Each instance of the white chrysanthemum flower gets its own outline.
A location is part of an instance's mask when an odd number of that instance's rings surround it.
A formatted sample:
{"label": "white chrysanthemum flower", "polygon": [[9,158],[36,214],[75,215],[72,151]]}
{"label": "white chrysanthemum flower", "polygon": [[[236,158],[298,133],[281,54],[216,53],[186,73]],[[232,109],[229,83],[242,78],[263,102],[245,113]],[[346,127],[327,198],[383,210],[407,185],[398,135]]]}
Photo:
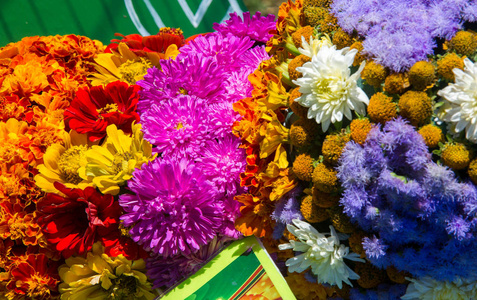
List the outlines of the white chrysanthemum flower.
{"label": "white chrysanthemum flower", "polygon": [[322,46],[325,45],[331,47],[333,44],[329,36],[325,34],[325,35],[320,38],[316,39],[311,36],[310,38],[310,42],[308,43],[305,38],[305,37],[302,36],[302,43],[301,48],[298,49],[300,53],[307,56],[311,58],[318,53]]}
{"label": "white chrysanthemum flower", "polygon": [[477,143],[477,65],[467,58],[465,58],[464,61],[465,66],[464,70],[456,68],[453,71],[455,75],[455,83],[451,83],[446,87],[438,92],[437,94],[445,99],[444,105],[440,110],[438,116],[446,122],[450,123],[450,127],[451,133],[460,133],[465,129],[466,133],[465,135],[467,139],[474,143]]}
{"label": "white chrysanthemum flower", "polygon": [[461,300],[476,299],[477,293],[477,285],[476,281],[471,281],[464,279],[458,279],[452,282],[446,281],[437,281],[430,277],[426,277],[419,279],[414,279],[406,278],[411,282],[408,286],[405,295],[400,298],[404,300],[448,300],[446,299]]}
{"label": "white chrysanthemum flower", "polygon": [[339,243],[340,239],[345,239],[343,235],[338,236],[333,226],[330,226],[330,236],[328,237],[320,233],[312,226],[306,222],[296,219],[292,220],[296,227],[290,224],[286,226],[289,231],[300,240],[298,241],[290,240],[290,243],[278,245],[280,250],[291,249],[304,253],[289,259],[285,262],[290,272],[296,272],[300,273],[311,267],[311,271],[316,275],[318,283],[326,283],[332,285],[337,285],[341,290],[343,281],[352,286],[350,280],[359,279],[359,275],[349,268],[344,262],[344,258],[355,261],[365,262],[358,254],[349,252],[349,248]]}
{"label": "white chrysanthemum flower", "polygon": [[295,100],[305,107],[308,107],[308,119],[314,118],[318,124],[322,123],[322,130],[327,131],[331,123],[341,122],[344,116],[348,119],[352,120],[352,115],[351,110],[355,110],[360,114],[364,115],[366,112],[366,106],[369,102],[369,98],[362,89],[357,86],[357,82],[365,65],[363,61],[358,71],[351,75],[350,66],[352,66],[357,50],[355,49],[349,50],[348,47],[338,50],[333,46],[323,43],[318,51],[312,58],[311,62],[307,62],[302,66],[295,69],[303,74],[303,76],[292,82],[300,87],[299,91],[303,94]]}

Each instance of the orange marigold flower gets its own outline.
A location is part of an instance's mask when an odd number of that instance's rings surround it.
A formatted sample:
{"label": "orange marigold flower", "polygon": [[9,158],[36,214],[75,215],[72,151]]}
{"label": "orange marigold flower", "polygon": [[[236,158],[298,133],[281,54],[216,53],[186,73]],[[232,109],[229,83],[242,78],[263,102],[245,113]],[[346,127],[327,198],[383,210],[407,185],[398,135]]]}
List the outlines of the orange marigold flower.
{"label": "orange marigold flower", "polygon": [[443,142],[444,140],[444,136],[441,129],[440,128],[436,126],[431,124],[428,124],[419,129],[419,134],[423,137],[426,144],[430,149],[435,148],[438,146],[439,142]]}
{"label": "orange marigold flower", "polygon": [[293,163],[293,167],[292,168],[293,172],[298,178],[298,179],[306,181],[311,181],[314,168],[313,167],[313,159],[309,154],[305,153],[298,155]]}
{"label": "orange marigold flower", "polygon": [[373,61],[368,61],[365,66],[361,74],[361,76],[368,84],[373,86],[376,88],[380,87],[382,83],[383,83],[385,79],[387,74],[387,70],[383,66],[378,64]]}
{"label": "orange marigold flower", "polygon": [[469,56],[473,54],[476,51],[477,47],[477,36],[473,33],[469,31],[460,31],[456,33],[456,35],[447,43],[449,44],[449,48],[455,51],[459,54]]}
{"label": "orange marigold flower", "polygon": [[261,118],[268,122],[267,125],[260,128],[260,135],[264,138],[260,143],[260,158],[266,158],[271,154],[281,145],[288,142],[289,134],[289,129],[282,125],[282,122],[278,118],[277,114],[270,110],[267,114],[263,114]]}
{"label": "orange marigold flower", "polygon": [[289,62],[288,66],[288,70],[290,78],[290,79],[295,80],[302,76],[301,72],[297,72],[296,68],[303,66],[306,62],[310,62],[311,58],[308,56],[301,54]]}
{"label": "orange marigold flower", "polygon": [[382,93],[378,92],[373,95],[370,99],[369,104],[367,108],[367,112],[370,118],[374,121],[383,124],[397,116],[397,105],[392,102],[392,97],[389,97]]}
{"label": "orange marigold flower", "polygon": [[30,245],[39,245],[43,247],[47,246],[46,240],[42,233],[40,225],[36,221],[35,217],[33,213],[27,213],[23,211],[21,206],[12,204],[7,202],[2,202],[0,205],[0,238],[4,239],[9,238],[12,240],[17,240],[27,246]]}
{"label": "orange marigold flower", "polygon": [[314,28],[310,26],[305,26],[300,28],[292,34],[292,39],[294,43],[297,48],[301,47],[302,39],[302,37],[305,38],[305,41],[309,41],[311,36],[313,36]]}
{"label": "orange marigold flower", "polygon": [[326,220],[330,217],[329,216],[325,208],[322,208],[318,206],[314,203],[312,195],[308,195],[303,198],[301,203],[300,210],[302,214],[306,221],[310,223],[314,223],[321,222]]}
{"label": "orange marigold flower", "polygon": [[323,163],[320,163],[315,167],[312,178],[314,184],[314,188],[316,188],[325,193],[329,193],[337,191],[338,187],[338,183],[337,172],[333,168],[328,166]]}
{"label": "orange marigold flower", "polygon": [[409,73],[409,82],[415,90],[424,90],[433,83],[436,77],[435,74],[435,68],[431,62],[425,61],[418,61],[410,68]]}
{"label": "orange marigold flower", "polygon": [[39,188],[37,188],[33,180],[32,180],[30,172],[21,164],[14,165],[7,169],[7,165],[3,164],[0,167],[0,202],[4,201],[8,201],[13,204],[19,205],[23,208],[29,206],[32,202],[36,202],[38,198],[42,194]]}
{"label": "orange marigold flower", "polygon": [[392,73],[386,77],[384,86],[384,90],[389,93],[394,94],[401,94],[410,86],[409,81],[405,74],[401,73]]}
{"label": "orange marigold flower", "polygon": [[30,138],[29,149],[34,156],[34,159],[29,163],[34,167],[41,163],[44,154],[47,148],[52,145],[57,143],[62,144],[64,143],[64,130],[63,121],[59,124],[53,124],[44,114],[45,118],[37,122],[36,126],[29,126],[27,133],[29,138]]}
{"label": "orange marigold flower", "polygon": [[6,122],[0,122],[0,160],[8,167],[20,163],[25,166],[29,164],[29,162],[34,160],[33,154],[29,151],[29,145],[31,142],[26,135],[28,128],[28,123],[14,119],[10,119]]}
{"label": "orange marigold flower", "polygon": [[326,136],[322,146],[322,152],[324,161],[334,166],[338,161],[345,146],[347,142],[349,142],[351,137],[350,134],[331,134]]}
{"label": "orange marigold flower", "polygon": [[44,59],[40,58],[37,60],[33,60],[29,61],[25,64],[17,65],[14,69],[13,73],[5,77],[1,88],[0,89],[0,93],[11,94],[18,94],[20,97],[29,95],[33,93],[38,93],[50,85],[46,76],[49,75],[45,67]]}
{"label": "orange marigold flower", "polygon": [[463,59],[456,54],[454,53],[449,53],[447,54],[437,61],[437,73],[441,76],[445,78],[446,80],[453,81],[455,80],[455,75],[453,71],[456,67],[462,70],[464,69],[464,64]]}
{"label": "orange marigold flower", "polygon": [[408,91],[400,97],[398,104],[400,111],[400,115],[408,119],[413,126],[418,126],[424,124],[429,121],[429,119],[432,114],[432,100],[428,97],[427,93],[419,91]]}
{"label": "orange marigold flower", "polygon": [[464,144],[460,143],[446,143],[442,149],[441,157],[443,164],[455,170],[462,170],[468,167],[472,158],[472,153]]}
{"label": "orange marigold flower", "polygon": [[266,198],[268,194],[265,189],[260,189],[263,193],[261,198],[253,195],[258,193],[248,194],[244,194],[236,196],[235,199],[244,205],[240,209],[240,216],[236,219],[235,224],[236,229],[241,232],[246,236],[254,235],[258,237],[262,237],[271,235],[273,222],[270,216],[274,209],[274,204]]}
{"label": "orange marigold flower", "polygon": [[366,141],[367,135],[371,129],[372,127],[371,123],[370,123],[369,119],[365,118],[363,119],[355,119],[351,122],[350,127],[351,135],[351,139],[357,143],[362,144]]}
{"label": "orange marigold flower", "polygon": [[29,254],[23,261],[13,266],[10,271],[10,277],[6,287],[8,291],[6,295],[9,300],[21,296],[31,299],[46,300],[58,296],[57,286],[59,282],[59,277],[56,270],[58,266],[56,262],[49,260],[45,254]]}

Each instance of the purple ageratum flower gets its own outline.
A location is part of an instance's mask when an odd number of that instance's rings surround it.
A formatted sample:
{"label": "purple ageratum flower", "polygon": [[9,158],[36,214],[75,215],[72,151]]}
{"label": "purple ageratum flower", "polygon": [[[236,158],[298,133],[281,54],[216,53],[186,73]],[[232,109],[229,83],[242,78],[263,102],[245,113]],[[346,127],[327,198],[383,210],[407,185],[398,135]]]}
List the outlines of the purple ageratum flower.
{"label": "purple ageratum flower", "polygon": [[275,15],[261,16],[261,12],[256,12],[250,19],[250,12],[243,12],[243,19],[235,12],[230,14],[230,19],[226,20],[225,22],[220,24],[216,23],[213,25],[213,29],[225,35],[229,33],[235,36],[240,37],[244,37],[246,36],[253,40],[258,42],[265,43],[274,35],[269,32],[275,29]]}
{"label": "purple ageratum flower", "polygon": [[146,262],[147,275],[153,282],[153,288],[163,288],[167,289],[177,283],[182,279],[186,278],[196,272],[224,247],[224,245],[233,239],[226,237],[217,237],[217,236],[206,245],[202,247],[197,251],[188,255],[179,254],[171,257],[166,257],[158,255],[147,259]]}
{"label": "purple ageratum flower", "polygon": [[205,101],[194,96],[184,95],[179,95],[166,102],[161,106],[154,104],[141,116],[142,129],[144,133],[144,139],[157,147],[153,150],[159,153],[163,153],[164,156],[173,155],[180,157],[196,157],[200,155],[207,141],[214,137],[211,133],[210,122],[207,114],[207,109]]}
{"label": "purple ageratum flower", "polygon": [[214,238],[218,229],[222,226],[223,214],[223,208],[221,203],[217,201],[218,193],[213,184],[206,180],[199,166],[191,161],[184,158],[179,160],[166,158],[159,158],[134,171],[132,180],[128,181],[128,188],[135,194],[124,194],[120,196],[119,202],[126,213],[120,217],[126,227],[133,226],[129,233],[132,239],[137,243],[143,246],[145,250],[168,257],[180,254],[188,255],[198,250]]}
{"label": "purple ageratum flower", "polygon": [[377,126],[371,130],[366,141],[362,146],[352,142],[347,143],[341,156],[337,175],[344,189],[340,202],[346,214],[374,239],[367,238],[363,243],[369,260],[378,267],[395,266],[410,273],[415,277],[430,276],[439,280],[452,280],[456,277],[464,277],[477,273],[477,263],[475,259],[477,252],[477,188],[471,183],[460,182],[451,170],[432,161],[422,138],[411,125],[399,118],[387,123],[381,131]]}
{"label": "purple ageratum flower", "polygon": [[217,190],[224,195],[233,196],[242,191],[240,184],[240,174],[245,171],[246,161],[246,155],[244,149],[240,148],[239,147],[241,143],[240,139],[230,133],[223,138],[210,140],[205,145],[205,146],[201,152],[201,156],[196,159],[202,164],[202,173],[215,185]]}
{"label": "purple ageratum flower", "polygon": [[227,75],[224,71],[217,63],[215,58],[205,56],[199,53],[191,53],[180,58],[165,60],[160,60],[161,69],[153,67],[149,69],[143,80],[138,81],[137,84],[143,88],[140,92],[141,98],[138,103],[138,109],[141,115],[149,109],[154,104],[160,106],[170,99],[182,94],[192,95],[207,100],[207,103],[219,103],[225,101],[225,91],[224,83],[227,79]]}
{"label": "purple ageratum flower", "polygon": [[405,71],[417,61],[427,59],[426,55],[433,54],[433,49],[436,45],[434,41],[436,37],[449,39],[461,28],[464,21],[475,21],[477,14],[475,7],[475,0],[437,0],[433,1],[423,0],[394,0],[384,1],[362,0],[334,0],[330,10],[337,18],[340,26],[349,33],[356,31],[365,38],[363,45],[364,51],[374,57],[377,62],[397,72]]}
{"label": "purple ageratum flower", "polygon": [[182,47],[181,46],[180,53],[176,59],[182,59],[191,55],[191,54],[198,53],[204,56],[216,59],[219,66],[226,71],[229,71],[231,67],[235,65],[234,63],[249,49],[253,46],[253,41],[246,37],[239,37],[229,34],[225,35],[215,32],[204,35],[200,35]]}
{"label": "purple ageratum flower", "polygon": [[271,218],[275,220],[276,224],[272,235],[274,239],[279,240],[283,235],[286,225],[291,224],[293,219],[303,220],[303,216],[300,210],[300,204],[298,198],[301,194],[304,188],[298,186],[292,190],[282,197],[275,206],[275,210],[271,213]]}

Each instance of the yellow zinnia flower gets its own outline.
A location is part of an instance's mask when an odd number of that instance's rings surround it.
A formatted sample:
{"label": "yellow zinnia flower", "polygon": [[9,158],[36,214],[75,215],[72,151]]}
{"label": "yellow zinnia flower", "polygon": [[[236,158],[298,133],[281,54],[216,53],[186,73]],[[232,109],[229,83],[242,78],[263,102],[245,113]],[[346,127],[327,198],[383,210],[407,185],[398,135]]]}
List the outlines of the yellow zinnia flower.
{"label": "yellow zinnia flower", "polygon": [[78,171],[80,167],[86,165],[86,160],[85,153],[94,143],[88,141],[86,134],[80,134],[72,129],[69,134],[65,132],[64,139],[64,145],[60,144],[54,144],[48,147],[43,157],[43,164],[38,166],[39,173],[35,177],[35,181],[38,187],[48,193],[60,193],[54,186],[55,181],[62,183],[69,188],[78,188],[83,189],[88,186],[94,185],[79,176]]}
{"label": "yellow zinnia flower", "polygon": [[147,276],[143,273],[147,270],[143,259],[136,260],[132,261],[127,259],[121,254],[116,257],[110,257],[104,253],[104,248],[99,241],[93,245],[92,252],[88,252],[86,258],[72,256],[65,260],[66,264],[59,267],[59,274],[62,282],[59,286],[59,290],[61,294],[61,299],[133,299],[153,300],[157,296],[152,288],[152,284],[147,281]]}
{"label": "yellow zinnia flower", "polygon": [[131,179],[134,170],[141,167],[141,165],[155,158],[152,154],[152,148],[151,144],[144,140],[140,124],[134,124],[132,128],[132,136],[127,135],[113,124],[106,128],[107,137],[102,146],[93,146],[90,150],[86,151],[86,162],[85,166],[79,169],[79,173],[82,178],[91,182],[104,194],[118,195],[121,186],[125,184],[127,180]]}

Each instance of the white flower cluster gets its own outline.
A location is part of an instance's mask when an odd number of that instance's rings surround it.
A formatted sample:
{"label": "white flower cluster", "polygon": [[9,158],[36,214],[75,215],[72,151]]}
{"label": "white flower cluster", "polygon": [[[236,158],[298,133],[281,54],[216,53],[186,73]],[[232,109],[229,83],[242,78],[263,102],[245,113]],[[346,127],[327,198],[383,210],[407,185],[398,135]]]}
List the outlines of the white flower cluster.
{"label": "white flower cluster", "polygon": [[320,233],[310,224],[294,218],[293,222],[295,226],[288,224],[287,228],[289,232],[299,239],[299,241],[290,240],[289,243],[279,245],[280,250],[292,249],[303,253],[295,257],[289,259],[285,262],[290,272],[296,272],[300,273],[311,267],[311,271],[317,276],[317,283],[326,283],[332,285],[336,285],[342,289],[342,281],[352,286],[350,280],[359,279],[359,275],[349,268],[344,261],[345,258],[351,260],[361,262],[365,262],[358,254],[349,252],[349,248],[340,243],[340,238],[333,227],[334,226],[330,226],[330,236],[326,237],[325,235]]}

